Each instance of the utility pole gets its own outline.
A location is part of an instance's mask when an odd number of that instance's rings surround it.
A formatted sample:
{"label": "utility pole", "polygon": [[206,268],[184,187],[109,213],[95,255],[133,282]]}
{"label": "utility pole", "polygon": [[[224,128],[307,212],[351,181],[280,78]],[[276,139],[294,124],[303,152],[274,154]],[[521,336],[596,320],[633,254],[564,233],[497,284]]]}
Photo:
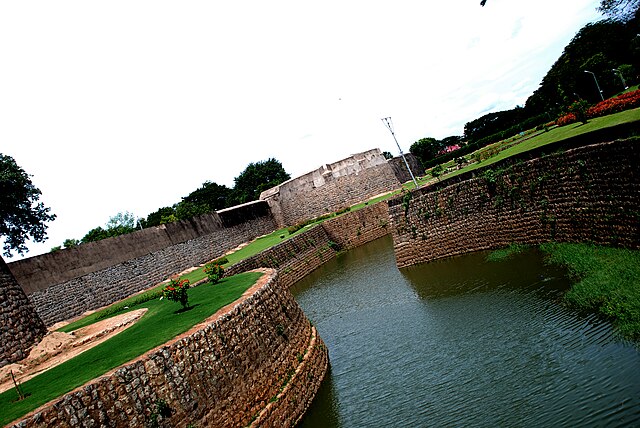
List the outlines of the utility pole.
{"label": "utility pole", "polygon": [[418,184],[405,157],[396,138],[393,128],[393,123],[392,125],[391,117],[387,117],[381,119],[386,127],[388,128],[391,133],[398,148],[400,154],[403,159],[405,164],[414,183],[416,189],[418,188]]}

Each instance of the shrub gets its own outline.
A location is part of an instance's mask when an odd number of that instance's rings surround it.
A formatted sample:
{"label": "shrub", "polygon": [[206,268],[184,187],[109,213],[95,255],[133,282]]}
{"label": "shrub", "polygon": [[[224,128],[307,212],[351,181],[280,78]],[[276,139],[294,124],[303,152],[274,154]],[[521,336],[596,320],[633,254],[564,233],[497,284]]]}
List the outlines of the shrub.
{"label": "shrub", "polygon": [[640,106],[640,90],[633,91],[623,94],[617,97],[608,99],[601,102],[592,107],[587,110],[587,116],[591,118],[598,117],[626,110]]}
{"label": "shrub", "polygon": [[583,123],[587,123],[587,114],[588,104],[586,100],[579,100],[573,102],[569,107],[569,112],[573,114],[577,120]]}
{"label": "shrub", "polygon": [[188,290],[190,286],[189,280],[185,279],[180,280],[172,278],[167,286],[162,290],[163,296],[172,301],[178,302],[182,305],[183,309],[188,307]]}
{"label": "shrub", "polygon": [[215,262],[211,262],[213,263],[205,264],[204,271],[208,278],[211,283],[214,284],[218,283],[224,275],[224,269],[222,265]]}
{"label": "shrub", "polygon": [[577,122],[578,120],[575,114],[573,113],[569,113],[562,116],[557,119],[556,124],[559,126],[563,126]]}

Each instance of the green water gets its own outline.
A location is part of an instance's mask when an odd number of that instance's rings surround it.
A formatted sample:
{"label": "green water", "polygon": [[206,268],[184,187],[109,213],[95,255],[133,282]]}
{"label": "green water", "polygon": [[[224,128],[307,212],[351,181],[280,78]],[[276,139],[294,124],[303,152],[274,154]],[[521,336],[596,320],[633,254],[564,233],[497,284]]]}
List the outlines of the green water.
{"label": "green water", "polygon": [[396,267],[390,238],[385,238],[339,256],[296,285],[292,291],[328,346],[330,355],[330,370],[301,427],[395,427],[484,426],[488,427],[571,426],[640,426],[640,354],[635,347],[616,338],[609,324],[563,307],[559,297],[570,286],[562,270],[545,265],[539,252],[531,251],[499,263],[485,261],[486,253],[478,253],[400,270]]}

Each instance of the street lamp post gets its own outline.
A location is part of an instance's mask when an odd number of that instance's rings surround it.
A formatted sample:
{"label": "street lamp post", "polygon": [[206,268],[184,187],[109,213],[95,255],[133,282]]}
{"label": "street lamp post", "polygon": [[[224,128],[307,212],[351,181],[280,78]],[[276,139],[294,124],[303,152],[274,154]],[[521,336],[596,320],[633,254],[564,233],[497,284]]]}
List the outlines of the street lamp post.
{"label": "street lamp post", "polygon": [[623,86],[625,90],[629,88],[628,87],[625,81],[621,72],[617,69],[612,69],[613,72],[619,76],[622,82]]}
{"label": "street lamp post", "polygon": [[417,189],[418,188],[418,184],[405,157],[396,138],[393,128],[393,125],[390,117],[386,117],[381,119],[385,125],[389,130],[390,131],[399,150],[400,154],[403,159],[416,188]]}
{"label": "street lamp post", "polygon": [[602,101],[604,101],[604,97],[599,85],[596,77],[594,73],[590,71],[584,70],[585,73],[588,73],[592,75],[596,84],[599,94],[601,95]]}

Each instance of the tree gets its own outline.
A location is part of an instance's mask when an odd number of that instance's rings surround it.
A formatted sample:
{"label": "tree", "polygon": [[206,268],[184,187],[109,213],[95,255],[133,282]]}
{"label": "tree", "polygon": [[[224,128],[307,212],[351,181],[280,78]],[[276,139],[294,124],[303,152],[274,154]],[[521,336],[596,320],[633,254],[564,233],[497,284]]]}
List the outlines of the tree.
{"label": "tree", "polygon": [[37,242],[42,242],[46,240],[46,222],[52,221],[57,217],[50,213],[50,208],[46,207],[39,200],[41,191],[33,185],[29,175],[20,167],[16,163],[12,157],[0,153],[0,236],[4,237],[3,252],[4,256],[11,257],[14,250],[20,255],[28,251],[25,243],[28,239]]}
{"label": "tree", "polygon": [[128,230],[127,234],[135,229],[136,219],[134,214],[127,211],[123,212],[120,212],[110,218],[106,225],[107,230],[112,231],[119,231]]}
{"label": "tree", "polygon": [[598,8],[599,11],[612,18],[622,20],[630,20],[636,15],[640,5],[640,0],[601,0],[600,6]]}
{"label": "tree", "polygon": [[77,239],[69,238],[71,239],[66,239],[63,243],[64,248],[71,248],[75,247],[80,244],[80,240],[79,242]]}
{"label": "tree", "polygon": [[430,174],[439,181],[440,181],[440,176],[442,175],[443,171],[444,170],[442,165],[439,164],[437,165],[431,169]]}
{"label": "tree", "polygon": [[388,160],[393,158],[393,156],[390,152],[386,151],[385,151],[381,154],[385,157],[384,158]]}
{"label": "tree", "polygon": [[135,230],[136,222],[136,218],[134,214],[127,211],[123,212],[120,212],[110,218],[104,228],[100,226],[90,230],[80,241],[82,243],[93,242],[108,238],[126,234],[133,232]]}
{"label": "tree", "polygon": [[434,138],[423,138],[413,143],[410,147],[410,152],[420,159],[424,163],[436,157],[438,153],[444,148],[442,142]]}
{"label": "tree", "polygon": [[257,200],[261,192],[290,179],[290,175],[285,171],[281,163],[277,160],[273,158],[269,158],[268,160],[255,163],[250,163],[242,173],[238,177],[234,178],[235,184],[233,191],[233,203],[240,204],[252,201]]}
{"label": "tree", "polygon": [[92,229],[86,233],[84,237],[81,239],[81,243],[85,243],[98,241],[110,237],[107,231],[100,226],[96,227],[96,228]]}
{"label": "tree", "polygon": [[146,219],[141,222],[143,227],[146,228],[156,226],[167,223],[172,221],[176,221],[177,219],[174,207],[163,207],[149,214]]}
{"label": "tree", "polygon": [[[640,0],[601,0],[598,10],[611,18],[621,20],[630,20],[636,15],[640,5]],[[485,6],[487,0],[481,0],[480,5]]]}
{"label": "tree", "polygon": [[220,185],[206,180],[201,187],[192,192],[187,196],[182,198],[181,202],[175,205],[175,217],[181,220],[186,219],[227,207],[231,199],[231,190],[224,185]]}

